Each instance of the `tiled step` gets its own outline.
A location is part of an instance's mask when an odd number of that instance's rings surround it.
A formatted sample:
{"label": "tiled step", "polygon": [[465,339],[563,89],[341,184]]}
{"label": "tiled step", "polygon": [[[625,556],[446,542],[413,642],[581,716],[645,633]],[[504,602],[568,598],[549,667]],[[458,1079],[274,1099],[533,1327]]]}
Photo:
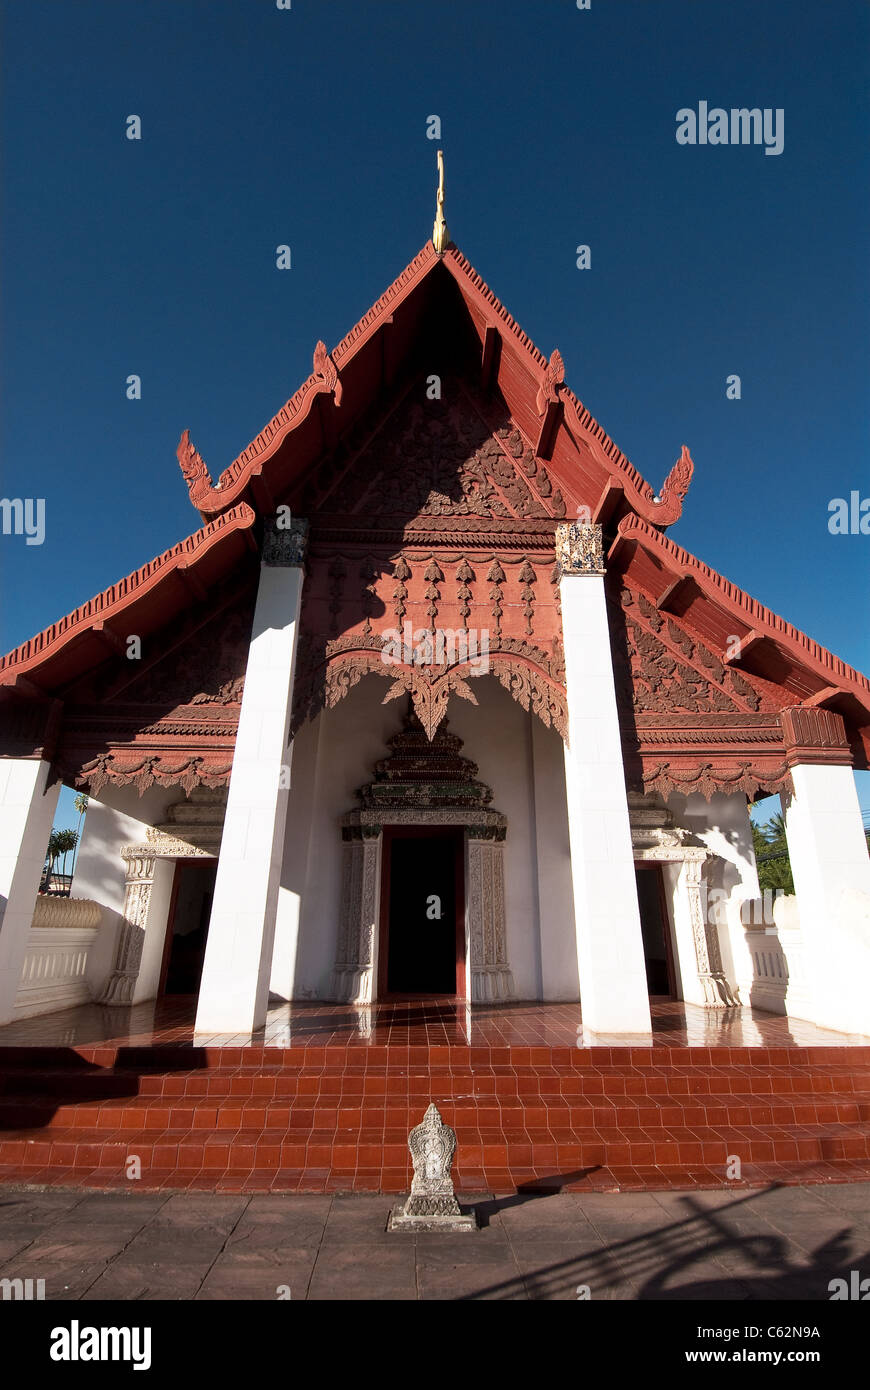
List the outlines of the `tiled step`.
{"label": "tiled step", "polygon": [[32,1067],[4,1062],[0,1048],[0,1096],[25,1094],[98,1100],[133,1095],[216,1099],[249,1096],[283,1098],[353,1095],[364,1097],[422,1095],[433,1090],[446,1097],[493,1095],[499,1097],[541,1095],[669,1096],[736,1093],[757,1095],[870,1092],[870,1065],[829,1064],[780,1066],[712,1066],[634,1067],[630,1065],[599,1065],[594,1067],[498,1065],[471,1067],[419,1066],[327,1066],[314,1068],[295,1062],[267,1065],[257,1069],[224,1067],[204,1070],[151,1068],[145,1071],[114,1067]]}
{"label": "tiled step", "polygon": [[706,1067],[723,1068],[747,1067],[754,1071],[777,1067],[838,1067],[853,1070],[870,1070],[870,1046],[768,1047],[543,1047],[371,1045],[362,1042],[324,1046],[309,1044],[297,1047],[160,1045],[137,1047],[114,1044],[79,1045],[74,1048],[50,1046],[0,1046],[0,1069],[79,1071],[95,1067],[140,1073],[191,1071],[226,1072],[251,1071],[263,1074],[303,1067],[308,1074],[321,1070],[431,1069],[464,1070],[504,1066],[514,1069],[527,1067],[595,1071],[612,1067],[638,1069],[695,1071]]}
{"label": "tiled step", "polygon": [[[870,1162],[829,1160],[812,1163],[764,1163],[745,1165],[740,1181],[724,1182],[719,1171],[699,1165],[665,1169],[647,1165],[609,1168],[597,1166],[566,1175],[541,1175],[535,1170],[499,1170],[453,1166],[457,1194],[470,1196],[487,1190],[498,1196],[516,1193],[641,1191],[767,1187],[771,1184],[844,1183],[870,1181]],[[221,1171],[202,1169],[197,1173],[175,1167],[149,1170],[147,1190],[256,1194],[261,1193],[323,1193],[356,1192],[407,1193],[409,1178],[405,1169],[306,1169],[295,1173],[285,1169],[274,1174],[241,1166]],[[129,1191],[133,1185],[127,1177],[100,1169],[86,1170],[56,1166],[28,1173],[13,1165],[0,1165],[0,1183],[21,1184],[39,1189],[52,1186]]]}
{"label": "tiled step", "polygon": [[[213,1132],[129,1130],[87,1134],[79,1130],[21,1131],[0,1140],[0,1165],[14,1165],[24,1174],[54,1167],[122,1174],[131,1155],[141,1160],[143,1187],[151,1169],[211,1170],[216,1173],[239,1169],[295,1176],[306,1170],[402,1170],[408,1180],[410,1165],[405,1131],[363,1127],[312,1131],[292,1135],[283,1130],[251,1129],[225,1135]],[[697,1126],[693,1129],[559,1129],[537,1128],[507,1132],[496,1127],[468,1130],[458,1139],[457,1168],[538,1174],[547,1169],[562,1175],[591,1166],[685,1168],[696,1165],[718,1170],[721,1178],[730,1155],[738,1154],[743,1164],[841,1161],[870,1162],[870,1126],[810,1125],[794,1129]]]}
{"label": "tiled step", "polygon": [[645,1173],[651,1185],[726,1185],[725,1160],[737,1154],[746,1175],[775,1174],[782,1181],[837,1181],[870,1176],[870,1048],[603,1048],[352,1046],[268,1048],[122,1047],[103,1045],[80,1048],[0,1048],[0,1178],[37,1182],[65,1179],[102,1186],[129,1185],[125,1161],[135,1153],[142,1162],[142,1186],[196,1185],[227,1190],[406,1190],[411,1175],[406,1136],[433,1098],[458,1137],[455,1175],[466,1190],[512,1190],[522,1185],[630,1187]]}
{"label": "tiled step", "polygon": [[256,1097],[196,1098],[137,1095],[104,1100],[57,1102],[44,1097],[8,1092],[0,1097],[0,1134],[11,1129],[70,1128],[99,1131],[129,1129],[213,1129],[217,1131],[260,1128],[297,1131],[334,1126],[343,1127],[378,1122],[385,1126],[411,1126],[432,1099],[443,1109],[450,1108],[457,1126],[490,1124],[510,1127],[547,1123],[552,1129],[575,1126],[636,1127],[684,1125],[745,1126],[827,1124],[855,1124],[870,1120],[870,1091],[832,1095],[795,1092],[770,1095],[712,1094],[680,1096],[542,1095],[523,1097],[481,1095],[450,1098],[429,1085],[416,1096],[352,1095],[305,1096],[294,1101]]}

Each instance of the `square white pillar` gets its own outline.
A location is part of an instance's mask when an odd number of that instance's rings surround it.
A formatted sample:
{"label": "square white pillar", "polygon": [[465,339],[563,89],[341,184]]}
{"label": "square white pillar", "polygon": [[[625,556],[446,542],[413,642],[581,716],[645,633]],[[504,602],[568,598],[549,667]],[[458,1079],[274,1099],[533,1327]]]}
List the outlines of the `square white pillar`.
{"label": "square white pillar", "polygon": [[287,529],[267,528],[238,729],[195,1024],[197,1033],[249,1033],[265,1023],[288,799],[290,753],[288,742],[303,573],[305,522],[295,521]]}
{"label": "square white pillar", "polygon": [[571,872],[571,857],[566,802],[564,761],[561,739],[555,729],[545,727],[537,716],[530,719],[532,747],[532,765],[536,862],[535,867],[540,935],[541,981],[541,999],[548,1001],[577,1001],[579,994],[577,951]]}
{"label": "square white pillar", "polygon": [[603,578],[603,558],[600,526],[575,523],[557,527],[557,559],[561,569],[560,587],[566,678],[569,744],[565,750],[566,787],[581,1005],[584,1029],[613,1033],[650,1033],[651,1025],[648,993]]}
{"label": "square white pillar", "polygon": [[791,767],[793,794],[782,796],[788,845],[806,960],[811,1020],[821,1026],[844,1032],[870,1035],[870,861],[852,767],[807,763]]}
{"label": "square white pillar", "polygon": [[0,764],[0,1024],[9,1022],[12,1017],[48,843],[60,790],[60,782],[46,790],[50,768],[47,762],[37,759],[1,759]]}

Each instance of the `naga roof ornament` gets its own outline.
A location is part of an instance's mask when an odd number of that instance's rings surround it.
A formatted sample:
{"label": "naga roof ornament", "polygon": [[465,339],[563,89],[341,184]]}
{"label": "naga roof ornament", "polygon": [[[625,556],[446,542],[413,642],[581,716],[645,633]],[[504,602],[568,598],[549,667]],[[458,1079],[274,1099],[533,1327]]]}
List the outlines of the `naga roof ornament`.
{"label": "naga roof ornament", "polygon": [[657,513],[652,522],[658,526],[668,525],[679,519],[682,511],[682,506],[692,478],[694,466],[688,447],[683,444],[680,457],[674,464],[663,484],[657,503]]}
{"label": "naga roof ornament", "polygon": [[540,383],[536,399],[536,408],[539,416],[544,415],[550,404],[558,402],[560,389],[564,384],[565,371],[563,357],[557,348],[552,352]]}
{"label": "naga roof ornament", "polygon": [[313,374],[317,382],[317,389],[327,393],[332,393],[335,406],[340,408],[342,395],[342,387],[337,368],[331,355],[327,350],[325,343],[321,339],[315,346],[313,357]]}
{"label": "naga roof ornament", "polygon": [[184,429],[176,451],[177,458],[189,490],[190,499],[194,507],[199,510],[202,503],[212,490],[214,485],[208,468],[203,458],[190,440],[189,429]]}

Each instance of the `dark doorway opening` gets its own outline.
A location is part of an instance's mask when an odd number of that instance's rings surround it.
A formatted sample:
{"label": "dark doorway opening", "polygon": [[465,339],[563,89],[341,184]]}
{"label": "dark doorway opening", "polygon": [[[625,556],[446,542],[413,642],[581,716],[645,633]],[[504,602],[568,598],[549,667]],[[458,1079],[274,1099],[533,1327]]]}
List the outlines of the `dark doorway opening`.
{"label": "dark doorway opening", "polygon": [[638,897],[649,995],[676,998],[676,992],[670,929],[661,866],[655,863],[635,864]]}
{"label": "dark doorway opening", "polygon": [[168,919],[161,974],[160,995],[194,995],[198,993],[202,971],[217,868],[217,860],[182,860],[177,862]]}
{"label": "dark doorway opening", "polygon": [[379,996],[464,995],[465,967],[463,832],[450,827],[385,828],[383,846],[381,936],[379,974]]}

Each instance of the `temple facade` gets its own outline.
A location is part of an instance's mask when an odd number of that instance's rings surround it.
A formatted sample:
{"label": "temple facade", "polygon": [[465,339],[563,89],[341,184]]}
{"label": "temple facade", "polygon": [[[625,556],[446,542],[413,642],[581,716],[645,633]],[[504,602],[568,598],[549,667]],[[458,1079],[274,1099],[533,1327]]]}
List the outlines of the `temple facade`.
{"label": "temple facade", "polygon": [[[623,455],[565,383],[560,353],[541,354],[451,241],[435,235],[331,353],[318,342],[311,375],[216,482],[185,430],[177,456],[200,525],[190,536],[0,660],[0,1024],[90,999],[115,1008],[167,995],[196,996],[196,1031],[231,1036],[261,1028],[271,1002],[456,998],[472,1009],[515,1001],[581,1001],[584,1033],[647,1036],[652,995],[722,1011],[750,1005],[845,1033],[870,1034],[870,864],[852,770],[869,766],[870,682],[667,538],[680,515],[694,466],[685,446],[657,492]],[[36,899],[60,785],[91,796],[71,900]],[[782,796],[796,895],[771,903],[759,894],[748,802],[768,793]]]}

